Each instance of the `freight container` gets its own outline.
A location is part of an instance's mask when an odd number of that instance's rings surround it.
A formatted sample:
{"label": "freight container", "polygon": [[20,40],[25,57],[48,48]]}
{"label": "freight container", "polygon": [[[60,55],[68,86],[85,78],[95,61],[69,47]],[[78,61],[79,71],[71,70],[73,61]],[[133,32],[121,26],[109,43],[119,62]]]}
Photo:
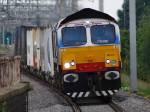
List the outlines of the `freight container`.
{"label": "freight container", "polygon": [[21,55],[22,59],[22,64],[23,64],[28,67],[32,70],[34,70],[45,73],[46,75],[47,73],[50,74],[52,77],[54,73],[53,70],[53,59],[52,42],[52,31],[51,27],[45,27],[27,26],[21,26],[23,27],[18,27],[16,31],[16,53],[17,55]]}

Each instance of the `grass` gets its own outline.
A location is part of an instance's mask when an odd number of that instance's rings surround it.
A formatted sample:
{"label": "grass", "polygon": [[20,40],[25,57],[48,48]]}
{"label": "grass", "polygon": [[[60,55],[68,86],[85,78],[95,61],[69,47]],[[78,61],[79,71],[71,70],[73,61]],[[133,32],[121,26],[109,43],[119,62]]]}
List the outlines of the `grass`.
{"label": "grass", "polygon": [[[150,99],[150,83],[145,82],[140,80],[138,80],[138,89],[137,94],[141,96],[142,96],[147,99]],[[129,76],[125,75],[127,74],[122,74],[122,89],[125,91],[129,92],[130,90],[129,86],[130,87],[129,81],[130,82]]]}

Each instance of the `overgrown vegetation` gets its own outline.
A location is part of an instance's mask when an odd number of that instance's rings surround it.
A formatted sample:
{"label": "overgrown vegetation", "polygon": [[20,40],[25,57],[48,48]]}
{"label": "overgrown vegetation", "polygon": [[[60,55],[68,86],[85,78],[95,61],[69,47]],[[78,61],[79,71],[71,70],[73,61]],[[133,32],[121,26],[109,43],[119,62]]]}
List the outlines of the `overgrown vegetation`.
{"label": "overgrown vegetation", "polygon": [[126,29],[122,30],[121,31],[121,48],[122,62],[122,67],[123,65],[122,71],[128,74],[130,69],[129,66],[129,34],[128,30],[124,30]]}
{"label": "overgrown vegetation", "polygon": [[[138,80],[138,90],[137,94],[142,96],[146,98],[146,99],[150,99],[150,83],[147,83],[141,80]],[[130,90],[129,85],[130,87],[129,81],[130,83],[129,79],[130,80],[129,76],[125,74],[120,75],[123,77],[121,77],[122,79],[122,90],[128,92]]]}
{"label": "overgrown vegetation", "polygon": [[138,74],[139,78],[145,81],[146,81],[150,82],[150,68],[149,70],[150,64],[150,48],[149,50],[150,46],[150,9],[149,11],[150,6],[146,7],[142,18],[139,22],[139,24],[137,32],[137,49],[138,53],[137,51],[138,55]]}
{"label": "overgrown vegetation", "polygon": [[[138,78],[149,83],[150,83],[150,68],[149,70],[150,64],[150,49],[149,51],[150,45],[150,9],[150,0],[137,0],[136,4],[137,10],[136,8],[137,14],[137,50],[138,72]],[[128,4],[129,0],[125,0],[125,2],[123,5],[123,10],[120,10],[118,11],[119,21],[118,21],[121,28],[121,32],[122,48],[122,55],[123,69],[123,73],[128,74],[129,74],[129,69],[130,71],[129,64],[130,66],[129,61],[129,6]]]}

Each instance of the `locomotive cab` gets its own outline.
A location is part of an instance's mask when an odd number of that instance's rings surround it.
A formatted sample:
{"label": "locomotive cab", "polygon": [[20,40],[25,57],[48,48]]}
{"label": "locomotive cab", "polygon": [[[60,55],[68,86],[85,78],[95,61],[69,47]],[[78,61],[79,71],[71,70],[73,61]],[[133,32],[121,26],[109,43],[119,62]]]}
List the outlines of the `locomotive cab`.
{"label": "locomotive cab", "polygon": [[[121,85],[120,74],[121,65],[120,48],[120,39],[119,28],[114,19],[108,15],[91,9],[84,9],[66,18],[59,22],[53,33],[53,39],[54,57],[55,79],[55,84],[65,93],[73,98],[89,97],[94,95],[99,96],[110,96],[114,94],[114,93],[118,91]],[[86,16],[86,12],[87,13],[92,14]],[[84,16],[78,16],[82,14]],[[99,16],[95,16],[95,14],[98,15]]]}

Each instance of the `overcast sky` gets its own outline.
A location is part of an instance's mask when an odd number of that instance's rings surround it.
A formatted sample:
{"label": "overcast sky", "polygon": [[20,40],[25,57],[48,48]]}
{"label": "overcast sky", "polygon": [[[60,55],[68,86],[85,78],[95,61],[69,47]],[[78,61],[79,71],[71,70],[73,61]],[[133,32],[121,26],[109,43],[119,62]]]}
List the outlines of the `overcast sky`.
{"label": "overcast sky", "polygon": [[109,14],[117,19],[118,19],[117,15],[117,11],[118,9],[122,9],[122,5],[124,0],[104,0],[104,12],[108,13]]}
{"label": "overcast sky", "polygon": [[[117,10],[122,8],[122,5],[124,0],[103,0],[104,2],[104,12],[108,13],[109,14],[115,18],[116,19],[118,19],[117,14]],[[83,8],[84,7],[88,7],[92,8],[97,9],[99,8],[98,3],[99,5],[98,1],[100,0],[82,0],[82,2],[79,2],[79,5]]]}

